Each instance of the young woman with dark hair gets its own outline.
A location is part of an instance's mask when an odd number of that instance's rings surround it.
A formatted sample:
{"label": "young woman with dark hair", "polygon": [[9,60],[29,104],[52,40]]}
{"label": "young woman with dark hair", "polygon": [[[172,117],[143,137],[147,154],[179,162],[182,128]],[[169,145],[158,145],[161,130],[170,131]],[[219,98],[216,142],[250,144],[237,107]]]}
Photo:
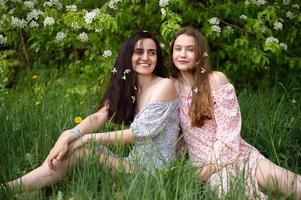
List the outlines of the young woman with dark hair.
{"label": "young woman with dark hair", "polygon": [[233,85],[228,80],[226,76],[221,72],[215,71],[211,71],[208,64],[208,50],[204,36],[198,31],[189,27],[184,27],[177,32],[171,42],[170,53],[170,58],[174,83],[178,92],[180,101],[180,110],[179,112],[180,124],[189,155],[190,159],[194,165],[200,167],[199,173],[201,180],[209,183],[212,188],[216,191],[219,197],[226,195],[234,178],[240,175],[244,178],[244,182],[246,185],[245,194],[248,199],[265,199],[268,197],[260,190],[265,189],[275,191],[280,191],[285,197],[294,193],[296,199],[301,199],[301,176],[276,165],[259,153],[258,150],[243,140],[240,135],[241,127],[241,118],[239,106]]}
{"label": "young woman with dark hair", "polygon": [[[69,167],[73,165],[86,155],[92,152],[90,148],[83,146],[88,142],[92,140],[98,143],[97,147],[100,163],[107,165],[112,168],[118,170],[122,169],[128,172],[135,170],[144,170],[151,173],[154,169],[169,165],[175,157],[175,145],[179,131],[178,108],[179,104],[176,91],[171,80],[166,78],[166,72],[163,64],[162,53],[160,46],[156,39],[149,32],[138,32],[127,39],[124,43],[119,53],[112,71],[111,80],[102,100],[100,110],[86,118],[82,122],[72,129],[64,131],[60,136],[42,165],[20,178],[10,182],[8,184],[13,190],[19,188],[26,190],[39,188],[50,185],[64,178],[65,174]],[[114,145],[119,143],[130,144],[134,144],[132,149],[128,157],[122,159],[118,158],[103,145]],[[129,125],[129,128],[122,130],[103,133],[93,133],[109,119],[116,123],[120,124]]]}

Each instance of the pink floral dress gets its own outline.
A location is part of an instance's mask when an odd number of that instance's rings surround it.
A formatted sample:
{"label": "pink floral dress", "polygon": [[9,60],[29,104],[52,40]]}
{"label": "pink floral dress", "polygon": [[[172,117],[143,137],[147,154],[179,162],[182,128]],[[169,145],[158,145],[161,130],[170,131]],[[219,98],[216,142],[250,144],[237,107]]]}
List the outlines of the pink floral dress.
{"label": "pink floral dress", "polygon": [[256,178],[256,169],[259,160],[264,158],[255,148],[246,142],[240,137],[241,125],[241,116],[239,106],[233,85],[229,83],[223,85],[211,92],[213,107],[212,119],[206,121],[201,128],[196,127],[192,127],[188,113],[191,102],[191,88],[179,83],[178,81],[175,81],[175,85],[178,91],[180,100],[180,110],[179,115],[181,128],[188,151],[190,159],[194,165],[202,167],[203,166],[210,163],[217,164],[221,169],[210,177],[208,181],[210,185],[217,193],[220,198],[230,189],[230,182],[234,180],[233,177],[243,176],[246,184],[247,185],[245,195],[250,198],[267,199],[267,196],[259,190]]}

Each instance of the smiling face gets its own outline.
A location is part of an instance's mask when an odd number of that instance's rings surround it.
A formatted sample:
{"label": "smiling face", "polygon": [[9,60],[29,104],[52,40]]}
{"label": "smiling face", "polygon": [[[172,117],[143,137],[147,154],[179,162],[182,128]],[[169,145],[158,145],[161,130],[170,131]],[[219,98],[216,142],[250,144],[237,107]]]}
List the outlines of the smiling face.
{"label": "smiling face", "polygon": [[156,44],[153,40],[149,38],[144,38],[146,39],[141,39],[137,41],[134,48],[132,56],[132,66],[134,71],[139,75],[147,75],[152,74],[156,66],[157,60],[157,51]]}
{"label": "smiling face", "polygon": [[176,39],[173,46],[172,57],[173,62],[176,67],[181,71],[190,71],[194,69],[197,64],[196,42],[194,37],[186,34],[180,34]]}

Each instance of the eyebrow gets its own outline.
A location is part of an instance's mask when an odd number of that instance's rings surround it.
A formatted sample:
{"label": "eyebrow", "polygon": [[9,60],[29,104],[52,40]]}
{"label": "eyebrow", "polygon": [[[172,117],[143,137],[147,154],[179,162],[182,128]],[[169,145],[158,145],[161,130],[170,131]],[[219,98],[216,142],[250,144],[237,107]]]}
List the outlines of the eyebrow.
{"label": "eyebrow", "polygon": [[184,45],[176,44],[173,46],[179,46],[182,47],[180,46],[189,47],[196,47],[196,45]]}
{"label": "eyebrow", "polygon": [[[144,48],[134,48],[134,50],[144,50]],[[156,49],[145,49],[148,51],[156,51]]]}

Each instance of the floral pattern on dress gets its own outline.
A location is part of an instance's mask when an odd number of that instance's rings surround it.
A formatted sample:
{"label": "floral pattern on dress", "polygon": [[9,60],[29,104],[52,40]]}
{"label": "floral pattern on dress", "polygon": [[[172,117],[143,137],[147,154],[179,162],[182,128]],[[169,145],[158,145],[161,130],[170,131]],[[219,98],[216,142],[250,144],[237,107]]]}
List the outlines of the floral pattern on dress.
{"label": "floral pattern on dress", "polygon": [[191,88],[187,89],[188,87],[176,81],[174,82],[179,94],[180,104],[179,119],[180,117],[180,124],[189,155],[190,159],[194,165],[202,167],[203,166],[210,163],[218,164],[221,168],[221,170],[211,176],[207,183],[216,191],[219,197],[220,197],[227,192],[230,186],[230,182],[235,177],[243,172],[247,171],[243,176],[247,186],[245,195],[254,198],[265,199],[268,197],[259,190],[256,175],[256,170],[259,159],[265,158],[258,152],[258,150],[243,140],[240,135],[241,129],[241,115],[239,106],[233,85],[229,83],[223,85],[212,91],[211,90],[211,95],[213,106],[212,118],[206,121],[202,127],[192,127],[188,113],[192,98],[191,97]]}

